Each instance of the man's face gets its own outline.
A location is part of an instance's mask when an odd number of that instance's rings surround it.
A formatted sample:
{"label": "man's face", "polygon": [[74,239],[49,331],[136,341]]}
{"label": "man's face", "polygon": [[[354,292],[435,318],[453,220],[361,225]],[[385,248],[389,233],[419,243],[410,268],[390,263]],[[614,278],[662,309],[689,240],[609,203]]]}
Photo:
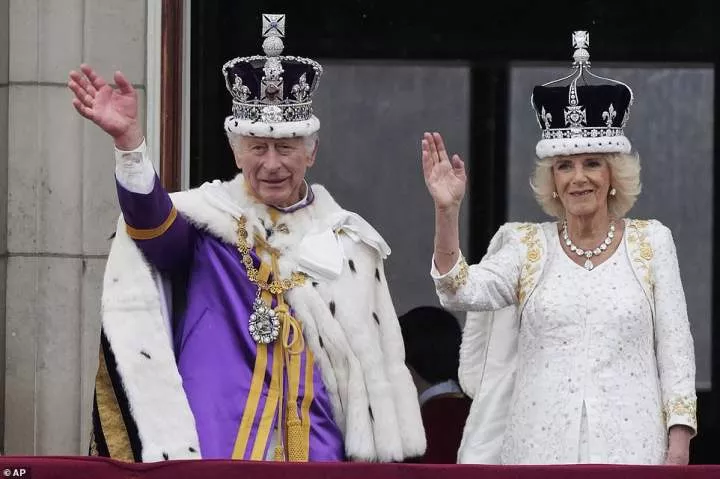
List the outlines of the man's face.
{"label": "man's face", "polygon": [[280,138],[242,137],[236,142],[234,152],[237,166],[242,170],[245,180],[259,199],[266,204],[279,207],[288,207],[299,201],[303,192],[303,180],[307,169],[313,165],[317,149],[317,142],[310,148],[305,138]]}

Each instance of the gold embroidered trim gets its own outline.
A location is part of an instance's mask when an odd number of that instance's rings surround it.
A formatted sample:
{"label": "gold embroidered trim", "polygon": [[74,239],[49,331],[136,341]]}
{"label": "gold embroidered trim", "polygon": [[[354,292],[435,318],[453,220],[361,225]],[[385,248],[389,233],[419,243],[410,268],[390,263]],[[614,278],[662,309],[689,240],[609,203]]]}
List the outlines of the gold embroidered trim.
{"label": "gold embroidered trim", "polygon": [[686,419],[691,427],[696,428],[697,401],[694,397],[686,396],[679,397],[667,402],[665,409],[665,415],[666,421],[673,417],[679,416]]}
{"label": "gold embroidered trim", "polygon": [[651,273],[650,262],[654,255],[653,249],[647,238],[647,228],[650,222],[646,220],[631,220],[628,225],[627,232],[627,240],[632,253],[632,261],[638,265],[638,270],[643,272],[642,278],[648,290],[652,290],[654,284]]}
{"label": "gold embroidered trim", "polygon": [[95,382],[95,396],[101,429],[109,455],[113,459],[126,462],[135,462],[129,436],[112,382],[105,358],[104,352],[101,347],[99,358],[99,366]]}
{"label": "gold embroidered trim", "polygon": [[97,445],[97,443],[95,437],[95,433],[93,429],[90,433],[90,438],[89,453],[87,453],[91,456],[99,456],[99,451]]}
{"label": "gold embroidered trim", "polygon": [[459,260],[459,267],[457,273],[451,276],[446,279],[446,288],[454,294],[462,287],[466,285],[468,278],[469,271],[469,267],[462,253]]}
{"label": "gold embroidered trim", "polygon": [[437,285],[438,291],[448,294],[455,295],[459,289],[466,285],[469,273],[469,266],[461,252],[457,264],[452,269],[457,269],[457,273],[449,274],[438,281]]}
{"label": "gold embroidered trim", "polygon": [[517,227],[519,232],[524,232],[524,236],[521,239],[521,243],[525,245],[526,249],[525,260],[521,268],[518,289],[518,300],[520,304],[524,301],[536,281],[536,275],[540,270],[540,266],[539,262],[542,257],[542,249],[540,240],[538,237],[538,226],[530,223],[525,223]]}

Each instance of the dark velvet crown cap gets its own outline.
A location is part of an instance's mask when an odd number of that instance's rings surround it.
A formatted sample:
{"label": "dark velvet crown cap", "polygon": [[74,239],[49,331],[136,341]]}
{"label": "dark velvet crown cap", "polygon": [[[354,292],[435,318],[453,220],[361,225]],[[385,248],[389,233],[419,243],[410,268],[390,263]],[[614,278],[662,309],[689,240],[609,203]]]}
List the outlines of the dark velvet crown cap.
{"label": "dark velvet crown cap", "polygon": [[[536,153],[539,158],[587,153],[629,153],[632,147],[624,132],[633,102],[633,91],[624,83],[595,75],[590,72],[589,54],[587,50],[590,35],[583,31],[575,31],[573,35],[574,56],[573,72],[565,77],[533,88],[532,103],[541,132],[541,138],[536,146]],[[602,84],[590,84],[588,80],[600,80]]]}
{"label": "dark velvet crown cap", "polygon": [[235,58],[227,62],[222,69],[227,88],[232,97],[232,115],[226,118],[225,125],[226,132],[249,136],[282,137],[306,136],[319,130],[319,120],[313,115],[312,98],[323,70],[319,63],[307,58],[281,55],[284,48],[282,39],[285,35],[285,15],[262,14],[262,22],[263,48],[266,55],[259,55]]}

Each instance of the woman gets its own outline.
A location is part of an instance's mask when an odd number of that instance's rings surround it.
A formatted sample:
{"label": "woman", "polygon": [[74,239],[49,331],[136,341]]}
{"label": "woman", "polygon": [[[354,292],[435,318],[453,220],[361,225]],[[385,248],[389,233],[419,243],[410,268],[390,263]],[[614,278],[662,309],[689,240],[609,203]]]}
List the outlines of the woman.
{"label": "woman", "polygon": [[[640,191],[638,157],[630,155],[630,143],[623,132],[633,97],[628,86],[611,80],[601,85],[577,85],[588,74],[587,34],[576,32],[572,38],[576,47],[574,69],[569,86],[552,86],[555,82],[534,88],[533,103],[543,135],[535,150],[539,159],[531,184],[542,210],[557,218],[557,222],[538,224],[507,224],[501,227],[482,262],[468,267],[459,248],[458,214],[467,184],[463,162],[456,154],[450,159],[439,133],[425,134],[422,143],[422,162],[426,184],[435,203],[436,229],[432,274],[442,306],[452,310],[494,311],[512,306],[515,316],[514,345],[506,349],[518,352],[505,368],[515,368],[510,375],[507,402],[501,428],[491,427],[498,437],[498,463],[511,464],[603,463],[664,464],[688,464],[690,440],[696,432],[693,345],[673,240],[669,229],[656,220],[642,221],[624,218]],[[484,335],[491,348],[474,358],[491,366],[493,341],[508,340]],[[473,410],[464,434],[474,434]],[[467,328],[482,320],[469,317]],[[487,367],[479,380],[488,381]]]}

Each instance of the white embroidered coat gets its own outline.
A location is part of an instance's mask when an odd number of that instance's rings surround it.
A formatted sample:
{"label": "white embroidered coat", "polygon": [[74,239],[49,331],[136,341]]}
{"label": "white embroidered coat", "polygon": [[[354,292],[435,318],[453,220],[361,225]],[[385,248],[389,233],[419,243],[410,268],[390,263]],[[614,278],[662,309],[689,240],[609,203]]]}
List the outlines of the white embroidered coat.
{"label": "white embroidered coat", "polygon": [[[460,380],[466,392],[474,398],[458,457],[461,463],[577,463],[583,405],[587,405],[587,419],[591,445],[590,458],[603,463],[661,463],[670,425],[684,425],[696,429],[694,352],[674,244],[670,230],[657,221],[627,220],[623,250],[640,288],[634,289],[647,300],[650,317],[645,329],[651,337],[639,343],[628,335],[587,326],[580,317],[575,327],[539,333],[528,325],[554,319],[542,317],[542,308],[525,308],[547,271],[549,241],[558,241],[556,224],[505,224],[494,237],[487,254],[479,264],[468,266],[462,257],[451,271],[442,276],[432,271],[440,301],[448,309],[469,311],[461,349]],[[600,355],[611,355],[612,361],[600,369],[592,363]],[[588,284],[578,285],[577,294],[593,295],[591,276]],[[578,347],[579,338],[588,341],[590,348]],[[631,288],[633,284],[617,284],[617,288]],[[579,334],[561,338],[569,330]],[[618,324],[609,317],[606,325]]]}

